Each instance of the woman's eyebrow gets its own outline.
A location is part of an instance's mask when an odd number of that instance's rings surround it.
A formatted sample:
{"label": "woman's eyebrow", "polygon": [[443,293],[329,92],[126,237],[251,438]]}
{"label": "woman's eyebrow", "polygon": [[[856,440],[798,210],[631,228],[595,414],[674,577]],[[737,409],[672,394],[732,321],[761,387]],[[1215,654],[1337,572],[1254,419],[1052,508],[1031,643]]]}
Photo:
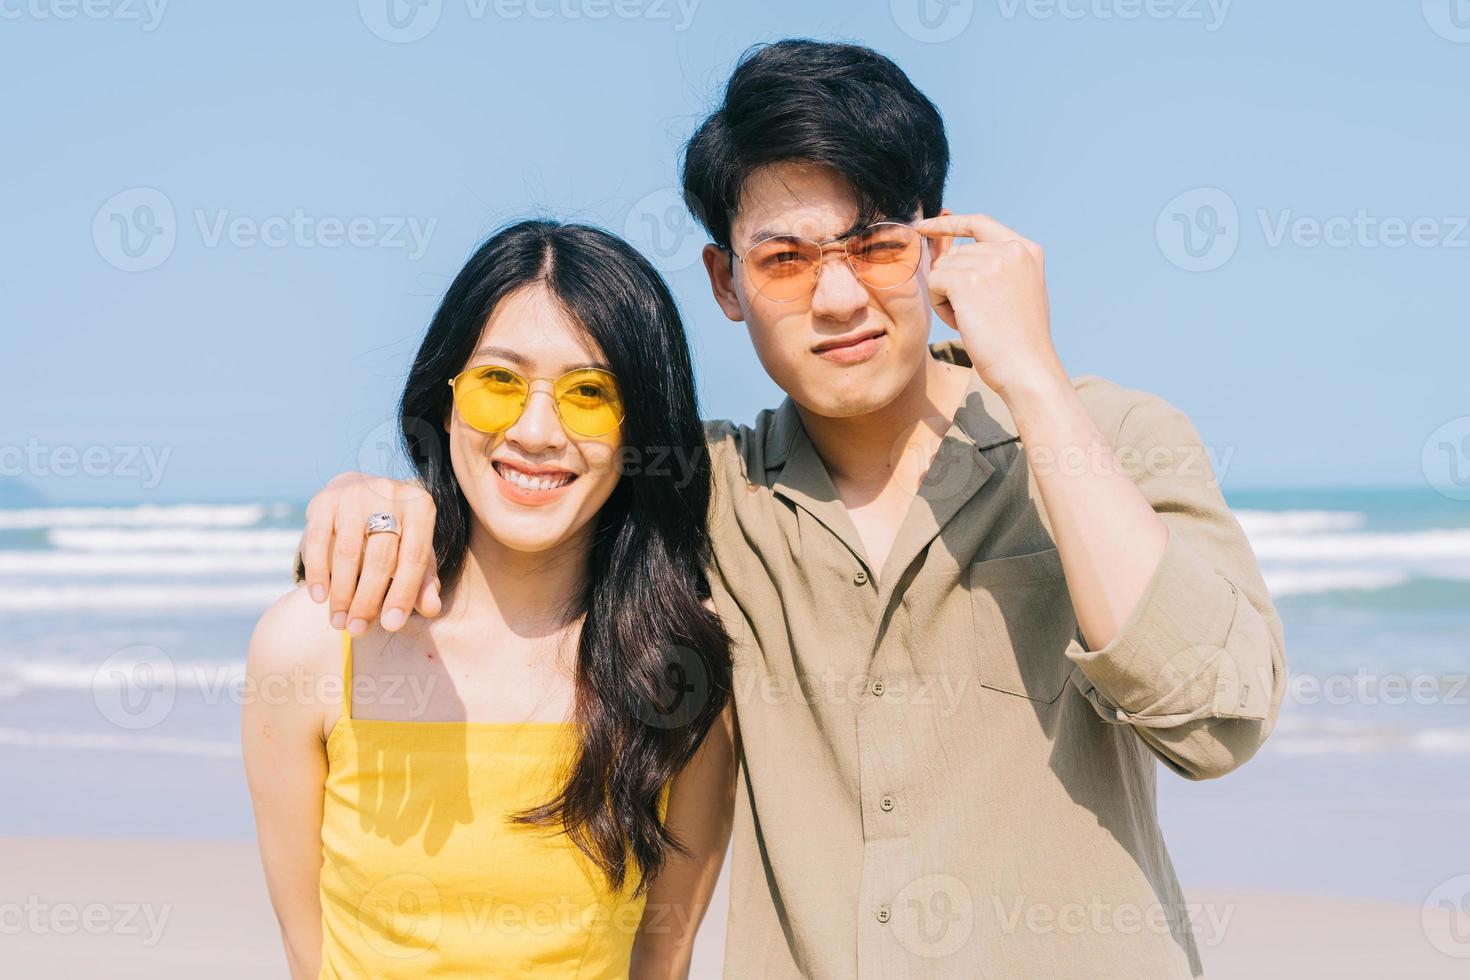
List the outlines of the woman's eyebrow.
{"label": "woman's eyebrow", "polygon": [[[530,368],[530,361],[513,349],[496,346],[487,346],[476,351],[474,358],[484,356],[494,358],[525,370]],[[579,360],[563,365],[558,375],[584,369],[593,369],[611,372],[610,366],[599,360]]]}
{"label": "woman's eyebrow", "polygon": [[493,346],[487,346],[477,350],[473,356],[477,358],[483,356],[493,357],[520,367],[525,367],[528,363],[527,359],[515,351],[508,348]]}
{"label": "woman's eyebrow", "polygon": [[593,369],[611,373],[610,367],[606,364],[600,361],[593,361],[591,362],[581,363],[565,366],[562,372],[564,374],[572,371],[584,369]]}

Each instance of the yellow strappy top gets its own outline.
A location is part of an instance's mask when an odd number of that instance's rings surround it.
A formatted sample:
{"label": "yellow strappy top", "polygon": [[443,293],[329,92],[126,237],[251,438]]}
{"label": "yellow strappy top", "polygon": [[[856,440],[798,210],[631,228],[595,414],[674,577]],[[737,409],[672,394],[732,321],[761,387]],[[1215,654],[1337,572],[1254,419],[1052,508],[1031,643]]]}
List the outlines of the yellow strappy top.
{"label": "yellow strappy top", "polygon": [[633,875],[623,894],[611,894],[603,875],[563,833],[510,823],[509,816],[548,799],[561,783],[574,746],[572,723],[411,722],[352,718],[352,639],[343,631],[343,710],[327,741],[328,763],[321,834],[323,861],[320,879],[323,936],[321,978],[519,977],[626,978],[633,941],[647,897],[631,898]]}

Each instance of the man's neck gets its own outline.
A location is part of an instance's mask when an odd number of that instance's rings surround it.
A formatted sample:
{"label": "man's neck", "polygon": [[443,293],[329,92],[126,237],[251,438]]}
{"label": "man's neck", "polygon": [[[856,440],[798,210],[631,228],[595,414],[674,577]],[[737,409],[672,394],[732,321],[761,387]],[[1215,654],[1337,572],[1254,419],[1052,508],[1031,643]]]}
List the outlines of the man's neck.
{"label": "man's neck", "polygon": [[877,496],[899,475],[906,486],[917,487],[967,391],[973,371],[929,357],[894,401],[871,413],[845,418],[823,417],[798,406],[806,432],[847,505]]}

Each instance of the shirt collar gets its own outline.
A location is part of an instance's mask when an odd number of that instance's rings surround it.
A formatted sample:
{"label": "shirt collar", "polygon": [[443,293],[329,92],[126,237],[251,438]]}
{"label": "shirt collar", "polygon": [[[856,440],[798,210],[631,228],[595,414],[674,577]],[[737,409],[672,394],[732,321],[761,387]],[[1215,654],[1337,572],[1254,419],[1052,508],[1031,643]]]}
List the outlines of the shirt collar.
{"label": "shirt collar", "polygon": [[[1016,440],[1018,436],[1013,417],[1000,397],[983,383],[978,374],[972,371],[965,398],[955,413],[953,423],[963,437],[982,450]],[[766,447],[765,462],[768,470],[779,468],[786,463],[798,441],[809,444],[797,407],[788,396],[775,411]],[[974,367],[961,341],[953,340],[930,345],[931,357],[969,369]]]}

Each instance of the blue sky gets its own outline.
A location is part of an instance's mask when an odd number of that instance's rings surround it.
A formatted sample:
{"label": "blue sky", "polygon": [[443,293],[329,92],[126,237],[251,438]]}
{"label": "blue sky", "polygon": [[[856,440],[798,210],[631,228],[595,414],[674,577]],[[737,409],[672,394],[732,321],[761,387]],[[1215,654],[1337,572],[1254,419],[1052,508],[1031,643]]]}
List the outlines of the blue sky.
{"label": "blue sky", "polygon": [[1158,392],[1188,412],[1218,456],[1229,487],[1422,484],[1421,454],[1436,431],[1466,423],[1470,214],[1470,4],[1457,0],[1348,5],[1324,0],[884,0],[856,5],[668,0],[377,0],[229,5],[134,0],[6,0],[0,7],[4,235],[0,237],[0,313],[6,379],[0,387],[0,470],[56,501],[302,499],[340,468],[385,468],[381,444],[404,369],[439,294],[479,239],[501,222],[535,212],[594,222],[631,235],[667,271],[695,341],[705,413],[744,420],[779,400],[740,328],[718,314],[696,259],[702,239],[675,205],[676,154],[744,47],[791,34],[862,41],[894,57],[945,113],[954,159],[947,204],[991,213],[1047,247],[1055,339],[1068,368]]}

